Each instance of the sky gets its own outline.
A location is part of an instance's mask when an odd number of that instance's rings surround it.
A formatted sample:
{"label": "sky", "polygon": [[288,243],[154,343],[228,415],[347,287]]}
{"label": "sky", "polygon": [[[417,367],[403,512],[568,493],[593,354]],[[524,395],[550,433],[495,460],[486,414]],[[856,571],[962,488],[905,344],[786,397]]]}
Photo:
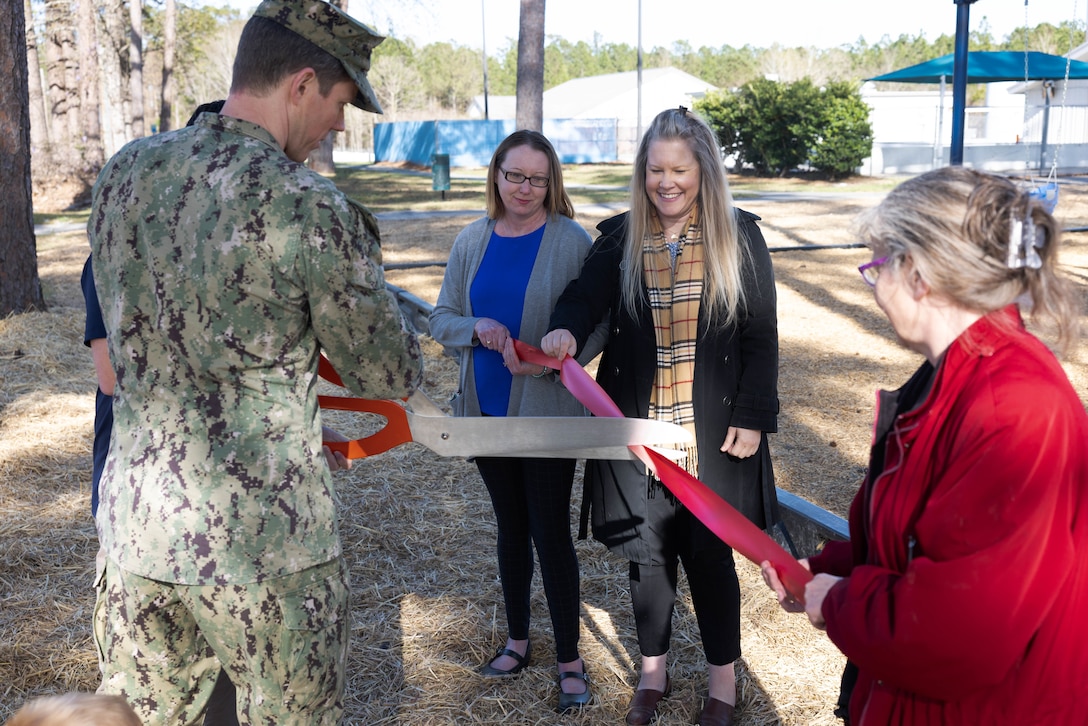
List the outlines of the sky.
{"label": "sky", "polygon": [[[686,40],[693,48],[749,45],[764,48],[774,45],[829,48],[856,43],[861,37],[870,44],[901,35],[924,35],[930,41],[943,34],[955,35],[958,9],[952,0],[545,0],[545,34],[592,43],[597,33],[601,42],[638,46],[640,24],[642,48],[671,47],[675,41]],[[520,0],[349,0],[349,13],[383,33],[400,38],[412,37],[419,46],[432,42],[449,42],[477,49],[484,47],[491,56],[517,42]],[[968,6],[970,31],[981,29],[984,18],[998,41],[1020,26],[1088,19],[1088,0],[978,0]],[[225,3],[244,11],[254,8],[257,0],[205,0],[206,4]]]}

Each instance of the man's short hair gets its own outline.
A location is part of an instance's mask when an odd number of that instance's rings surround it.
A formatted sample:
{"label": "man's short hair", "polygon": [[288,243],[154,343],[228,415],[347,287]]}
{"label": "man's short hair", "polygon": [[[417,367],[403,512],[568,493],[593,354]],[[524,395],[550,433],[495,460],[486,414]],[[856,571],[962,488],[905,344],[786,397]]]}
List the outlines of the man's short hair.
{"label": "man's short hair", "polygon": [[259,96],[269,93],[286,77],[305,68],[312,68],[316,75],[321,94],[326,96],[337,83],[353,80],[338,59],[296,33],[267,18],[254,16],[247,23],[242,32],[233,68],[231,92],[244,91]]}
{"label": "man's short hair", "polygon": [[[325,0],[262,0],[243,32],[235,65],[236,90],[245,90],[257,93],[269,91],[287,75],[311,66],[318,74],[319,87],[323,96],[343,77],[335,79],[326,59],[320,61],[313,51],[282,34],[275,33],[259,20],[268,20],[334,59],[358,89],[352,104],[362,109],[378,113],[382,111],[367,75],[371,65],[372,50],[385,39],[373,30]],[[268,81],[268,75],[277,76],[273,82]]]}

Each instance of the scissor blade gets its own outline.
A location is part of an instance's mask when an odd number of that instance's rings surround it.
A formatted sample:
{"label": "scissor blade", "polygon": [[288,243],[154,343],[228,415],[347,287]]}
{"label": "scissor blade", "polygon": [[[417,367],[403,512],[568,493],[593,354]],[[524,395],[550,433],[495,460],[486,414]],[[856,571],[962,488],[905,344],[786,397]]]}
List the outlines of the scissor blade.
{"label": "scissor blade", "polygon": [[638,444],[660,446],[691,441],[690,433],[679,425],[646,419],[590,417],[448,417],[422,416],[409,412],[408,416],[413,440],[426,446],[442,456],[527,456],[545,458],[592,458],[629,459],[627,447]]}
{"label": "scissor blade", "polygon": [[[586,447],[562,450],[553,449],[545,452],[540,451],[508,452],[501,455],[507,457],[530,458],[550,458],[641,461],[630,447],[613,446],[615,447]],[[687,454],[680,450],[655,446],[649,446],[658,454],[679,464],[687,458]]]}

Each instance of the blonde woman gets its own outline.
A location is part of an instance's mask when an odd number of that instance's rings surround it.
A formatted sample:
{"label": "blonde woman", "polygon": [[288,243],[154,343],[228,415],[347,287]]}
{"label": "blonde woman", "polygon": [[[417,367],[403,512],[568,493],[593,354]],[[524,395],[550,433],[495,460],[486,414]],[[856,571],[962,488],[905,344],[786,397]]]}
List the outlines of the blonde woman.
{"label": "blonde woman", "polygon": [[[701,118],[683,107],[659,113],[642,139],[636,157],[630,211],[599,224],[600,234],[580,275],[558,301],[541,348],[552,356],[577,355],[586,344],[596,320],[610,314],[609,336],[597,378],[626,416],[662,419],[690,428],[696,439],[686,458],[688,470],[762,528],[774,524],[777,504],[766,434],[776,431],[778,350],[775,289],[770,256],[754,216],[733,207],[715,134]],[[641,677],[625,718],[628,724],[647,724],[657,717],[659,702],[671,692],[667,663],[679,563],[685,566],[709,668],[709,689],[699,723],[711,726],[732,725],[736,694],[734,662],[740,655],[740,591],[731,550],[686,510],[642,465],[628,461],[588,461],[583,503],[591,506],[594,537],[629,560],[632,600],[641,656]]]}

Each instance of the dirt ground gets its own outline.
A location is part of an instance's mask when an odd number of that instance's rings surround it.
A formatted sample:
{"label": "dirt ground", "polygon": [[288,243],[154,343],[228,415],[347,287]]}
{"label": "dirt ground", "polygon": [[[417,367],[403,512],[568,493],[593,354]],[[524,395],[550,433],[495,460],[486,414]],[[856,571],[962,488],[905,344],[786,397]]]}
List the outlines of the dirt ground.
{"label": "dirt ground", "polygon": [[[582,648],[596,696],[583,713],[555,715],[554,654],[544,597],[537,582],[533,598],[534,663],[514,682],[483,682],[473,672],[504,639],[504,619],[493,552],[494,526],[487,496],[472,465],[460,459],[442,459],[414,444],[360,462],[336,479],[343,512],[341,526],[354,593],[346,724],[592,724],[620,722],[637,677],[638,652],[631,619],[625,565],[591,540],[576,543],[583,576]],[[83,310],[77,279],[88,249],[81,233],[39,237],[39,268],[50,311],[0,320],[0,628],[0,722],[31,695],[96,688],[99,679],[89,629],[96,536],[88,511],[94,375],[82,338]],[[739,198],[738,205],[759,215],[774,261],[779,303],[781,417],[772,445],[778,485],[842,516],[866,463],[874,390],[899,385],[919,363],[919,356],[900,349],[855,268],[870,256],[862,249],[801,250],[798,246],[851,244],[850,223],[859,211],[879,201],[879,195]],[[738,724],[837,725],[832,712],[843,660],[834,647],[801,617],[784,614],[763,586],[753,565],[739,561],[744,600]],[[457,231],[473,218],[469,216],[380,220],[388,281],[434,303],[441,280],[443,261]],[[665,704],[659,724],[690,723],[697,717],[707,682],[694,618],[686,591],[678,606],[671,659],[674,694]],[[427,366],[425,388],[436,401],[445,402],[455,383],[455,366],[431,340],[424,338]],[[1066,228],[1088,225],[1088,192],[1073,184],[1063,190],[1057,213]],[[1088,281],[1088,237],[1077,231],[1067,235],[1066,268],[1083,287]],[[1082,351],[1065,366],[1082,397],[1088,399],[1088,352]],[[368,425],[340,413],[331,423],[350,431]],[[579,219],[590,230],[608,211],[587,209]]]}

